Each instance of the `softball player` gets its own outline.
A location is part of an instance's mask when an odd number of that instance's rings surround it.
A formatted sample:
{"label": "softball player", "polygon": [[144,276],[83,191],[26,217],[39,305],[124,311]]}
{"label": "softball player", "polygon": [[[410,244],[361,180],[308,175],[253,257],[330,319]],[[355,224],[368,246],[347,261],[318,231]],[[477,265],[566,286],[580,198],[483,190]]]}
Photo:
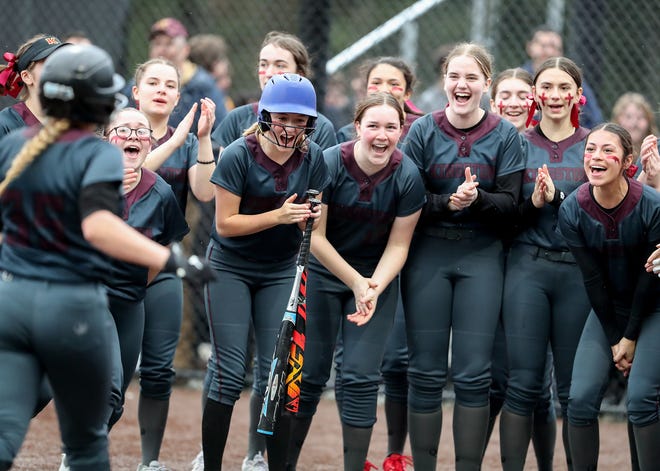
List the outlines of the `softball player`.
{"label": "softball player", "polygon": [[[384,92],[392,94],[399,101],[405,112],[405,121],[400,142],[401,145],[413,121],[422,115],[419,110],[412,108],[409,104],[409,100],[413,93],[413,89],[416,79],[412,68],[403,59],[396,57],[381,57],[366,62],[362,67],[367,87],[367,94],[378,92]],[[355,139],[355,123],[349,123],[337,130],[337,141],[341,143]]]}
{"label": "softball player", "polygon": [[[215,184],[216,222],[208,251],[208,257],[219,278],[207,288],[207,312],[216,367],[207,371],[208,396],[203,410],[202,435],[204,470],[220,470],[234,403],[240,398],[248,363],[247,347],[250,324],[254,326],[259,377],[260,395],[264,393],[274,345],[281,321],[280,311],[273,310],[273,306],[286,306],[295,270],[295,261],[305,221],[310,217],[319,218],[320,210],[313,212],[303,198],[307,189],[323,190],[329,181],[321,149],[306,137],[312,132],[316,115],[316,95],[310,80],[295,74],[274,75],[265,85],[259,104],[259,121],[225,149],[211,180]],[[279,419],[274,438],[267,440],[269,468],[275,471],[284,469],[288,439],[288,414]]]}
{"label": "softball player", "polygon": [[[135,74],[135,85],[132,90],[133,97],[150,121],[155,141],[154,147],[145,160],[144,167],[157,173],[171,186],[183,214],[185,214],[189,190],[200,202],[213,200],[213,186],[209,180],[216,166],[211,146],[210,133],[215,119],[214,102],[204,97],[199,104],[195,103],[175,130],[167,124],[179,98],[180,79],[178,69],[168,59],[150,59],[138,67]],[[142,451],[142,464],[146,465],[158,459],[168,415],[169,400],[175,375],[173,361],[180,334],[183,311],[183,286],[181,280],[169,274],[158,275],[148,286],[144,302],[145,318],[139,369],[140,379],[140,395],[138,413]],[[198,106],[201,110],[196,136],[189,132]]]}
{"label": "softball player", "polygon": [[496,224],[515,211],[521,185],[524,162],[517,130],[510,122],[479,108],[479,102],[491,83],[491,57],[485,49],[475,44],[463,43],[453,48],[444,65],[444,85],[449,101],[448,108],[421,117],[412,124],[403,149],[415,162],[425,178],[428,199],[401,278],[409,354],[409,431],[415,469],[435,470],[442,419],[442,393],[447,380],[449,338],[452,334],[452,377],[456,398],[453,423],[456,470],[476,469],[480,467],[488,427],[489,409],[490,364],[496,327],[499,318],[504,272],[503,243],[495,231]]}
{"label": "softball player", "polygon": [[309,265],[306,342],[300,408],[292,427],[292,448],[287,469],[294,469],[300,451],[325,385],[329,378],[337,335],[341,333],[343,356],[339,366],[342,385],[341,415],[345,470],[360,471],[364,469],[373,425],[376,421],[376,407],[380,375],[380,367],[386,347],[385,339],[393,325],[399,293],[398,274],[406,259],[411,238],[425,200],[425,189],[420,175],[413,162],[406,158],[397,147],[405,120],[404,112],[398,100],[388,93],[372,93],[356,106],[355,125],[358,139],[334,147],[323,152],[332,179],[324,194],[322,215],[319,228],[312,236],[312,258]]}
{"label": "softball player", "polygon": [[112,326],[105,289],[101,282],[110,265],[106,255],[157,270],[174,271],[203,280],[213,274],[206,265],[185,260],[178,250],[172,251],[137,233],[116,214],[121,205],[122,158],[117,148],[100,140],[94,132],[97,126],[105,124],[114,109],[116,96],[125,81],[114,72],[111,57],[96,46],[69,46],[53,53],[44,66],[40,83],[40,102],[47,120],[43,128],[35,127],[18,130],[5,137],[0,148],[0,195],[1,227],[5,234],[0,259],[0,471],[8,470],[25,436],[44,374],[52,387],[65,452],[72,471],[110,470],[106,423],[110,391]]}
{"label": "softball player", "polygon": [[[383,471],[404,471],[407,463],[411,461],[410,457],[404,456],[403,452],[407,436],[407,398],[408,386],[407,377],[408,355],[405,330],[405,321],[401,299],[399,295],[394,324],[388,339],[381,367],[381,373],[384,381],[385,403],[385,411],[388,433],[388,444],[387,455],[383,463]],[[398,145],[400,148],[411,124],[421,115],[407,104],[413,92],[415,77],[411,67],[403,60],[397,57],[382,57],[365,62],[363,70],[367,86],[367,94],[382,92],[391,94],[404,109],[405,119]],[[341,338],[339,338],[335,356],[337,375],[335,382],[335,397],[340,409],[343,396],[341,385],[341,364],[342,359]],[[354,139],[356,130],[354,123],[349,123],[337,132],[338,142],[345,142]]]}
{"label": "softball player", "polygon": [[[310,59],[305,46],[296,36],[284,32],[272,31],[265,36],[259,53],[257,73],[261,90],[274,75],[286,73],[295,73],[305,77],[310,77],[311,73]],[[220,147],[220,151],[242,135],[244,131],[258,121],[258,103],[249,103],[232,110],[212,133],[212,139],[215,145]],[[334,127],[330,121],[322,114],[318,114],[315,130],[310,139],[319,145],[323,150],[337,144]]]}
{"label": "softball player", "polygon": [[[542,397],[547,394],[545,377],[548,342],[551,347],[559,401],[565,418],[575,350],[589,310],[589,302],[583,286],[579,269],[557,229],[558,210],[565,196],[575,190],[585,179],[582,161],[584,140],[588,132],[577,123],[578,106],[582,92],[580,69],[569,59],[561,57],[547,60],[537,70],[533,84],[533,103],[528,113],[532,116],[536,107],[542,112],[539,124],[523,133],[526,164],[518,222],[520,233],[513,238],[507,261],[502,312],[509,368],[509,376],[500,425],[501,458],[505,470],[523,470],[531,435],[534,411]],[[564,440],[566,456],[570,457],[568,442]]]}
{"label": "softball player", "polygon": [[[20,46],[15,54],[9,52],[5,53],[4,58],[7,62],[7,66],[0,66],[0,94],[20,99],[17,103],[0,111],[0,138],[15,129],[39,124],[45,119],[39,99],[39,80],[44,61],[52,52],[67,44],[61,42],[56,36],[40,34],[33,37]],[[48,381],[44,380],[39,398],[35,407],[34,415],[38,414],[50,401],[52,397]],[[0,247],[3,240],[0,235]]]}
{"label": "softball player", "polygon": [[21,101],[0,111],[0,138],[15,129],[26,126],[31,126],[39,123],[45,119],[39,100],[39,80],[45,59],[54,51],[67,44],[62,42],[55,36],[39,34],[27,41],[18,48],[16,54],[7,51],[3,56],[8,65],[0,66],[0,94],[11,96]]}
{"label": "softball player", "polygon": [[[188,231],[187,224],[172,190],[162,178],[155,173],[141,167],[151,147],[151,132],[149,120],[142,112],[132,108],[126,108],[119,112],[107,127],[105,134],[107,140],[122,149],[125,173],[124,183],[125,203],[122,218],[130,225],[149,238],[165,246],[176,241],[180,241]],[[146,295],[148,281],[154,278],[155,273],[148,274],[146,269],[122,262],[114,262],[112,268],[112,276],[106,284],[108,288],[109,305],[117,328],[120,349],[123,378],[120,401],[112,404],[113,412],[110,422],[111,427],[122,414],[123,396],[132,378],[141,349],[145,318],[144,299]],[[154,460],[138,466],[138,470],[149,470],[158,467],[158,462]]]}
{"label": "softball player", "polygon": [[[532,92],[533,78],[528,72],[520,68],[502,70],[493,80],[491,87],[490,111],[498,114],[512,123],[520,133],[525,130],[529,107],[529,97]],[[532,437],[538,467],[540,471],[552,469],[556,435],[556,417],[552,399],[553,375],[551,351],[548,347],[543,382],[543,394],[534,410]],[[504,328],[500,316],[495,337],[491,369],[492,382],[490,389],[490,416],[486,448],[496,420],[504,403],[508,374],[508,368]],[[509,249],[510,241],[507,236],[505,250]]]}
{"label": "softball player", "polygon": [[611,362],[628,378],[627,408],[629,421],[632,422],[640,470],[656,470],[660,461],[658,406],[658,392],[660,388],[660,368],[658,364],[660,327],[659,279],[644,270],[645,262],[660,240],[660,196],[657,191],[626,176],[626,171],[633,160],[631,136],[625,129],[613,123],[605,123],[595,127],[587,137],[584,152],[584,170],[589,181],[581,186],[567,198],[560,208],[559,225],[582,273],[592,309],[587,320],[576,352],[568,405],[568,429],[574,470],[597,469],[599,443],[598,432],[598,414],[609,376]]}
{"label": "softball player", "polygon": [[[263,40],[259,54],[257,70],[261,90],[274,75],[286,73],[295,73],[308,78],[311,73],[310,59],[306,48],[298,37],[284,32],[272,31]],[[264,437],[256,432],[263,400],[261,391],[265,391],[265,384],[259,384],[255,381],[262,375],[255,370],[253,387],[250,402],[250,423],[247,455],[242,466],[242,471],[250,471],[255,467],[259,469],[266,466],[263,456],[266,446]],[[214,145],[219,148],[219,153],[232,142],[240,138],[243,132],[259,120],[258,111],[258,103],[251,103],[232,110],[212,134]],[[334,127],[330,121],[322,114],[318,113],[314,133],[307,138],[324,150],[337,144]],[[215,358],[211,356],[207,368],[216,370]],[[193,462],[200,466],[203,459],[201,452]],[[205,385],[205,393],[209,386]],[[259,363],[255,362],[255,368]]]}

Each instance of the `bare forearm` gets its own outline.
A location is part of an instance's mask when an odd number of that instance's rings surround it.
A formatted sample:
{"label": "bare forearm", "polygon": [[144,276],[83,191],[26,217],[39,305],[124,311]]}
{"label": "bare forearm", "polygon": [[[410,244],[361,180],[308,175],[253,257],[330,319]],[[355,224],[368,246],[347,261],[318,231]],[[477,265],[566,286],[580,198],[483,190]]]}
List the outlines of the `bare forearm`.
{"label": "bare forearm", "polygon": [[149,153],[143,165],[146,168],[153,171],[157,171],[179,146],[177,144],[173,139],[170,139],[163,143]]}
{"label": "bare forearm", "polygon": [[347,286],[352,289],[356,282],[362,276],[350,265],[344,259],[336,250],[325,237],[312,234],[311,250],[312,254],[318,259],[320,263]]}
{"label": "bare forearm", "polygon": [[277,210],[272,210],[267,212],[251,215],[241,214],[237,214],[225,219],[223,223],[216,222],[216,229],[219,235],[226,237],[234,237],[254,234],[273,227],[280,224],[277,215]]}
{"label": "bare forearm", "polygon": [[108,211],[100,210],[92,213],[82,221],[82,228],[85,239],[96,248],[111,257],[124,261],[147,267],[156,270],[161,270],[169,258],[170,252],[168,248],[161,245],[144,236],[125,223],[122,219]]}
{"label": "bare forearm", "polygon": [[372,281],[378,284],[376,290],[379,294],[387,287],[403,268],[408,255],[408,246],[387,246],[371,278]]}
{"label": "bare forearm", "polygon": [[198,163],[194,167],[193,174],[191,180],[191,191],[198,200],[205,202],[211,201],[214,197],[214,189],[210,179],[216,166],[214,160],[212,148],[212,143],[209,135],[199,138],[198,156],[197,159]]}

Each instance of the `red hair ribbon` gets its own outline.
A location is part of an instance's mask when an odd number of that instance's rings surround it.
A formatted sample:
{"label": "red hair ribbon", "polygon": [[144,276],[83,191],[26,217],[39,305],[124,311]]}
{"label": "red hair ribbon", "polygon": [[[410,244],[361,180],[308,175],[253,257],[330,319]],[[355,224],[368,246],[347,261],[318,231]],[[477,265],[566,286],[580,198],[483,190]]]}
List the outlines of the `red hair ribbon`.
{"label": "red hair ribbon", "polygon": [[574,128],[579,128],[579,109],[578,105],[583,106],[587,101],[585,96],[581,94],[581,96],[577,103],[572,106],[571,111],[571,122]]}
{"label": "red hair ribbon", "polygon": [[634,178],[638,170],[638,166],[634,164],[631,164],[626,170],[625,172],[628,177],[630,178]]}
{"label": "red hair ribbon", "polygon": [[[527,127],[538,124],[538,121],[534,120],[534,116],[536,112],[537,106],[537,104],[535,100],[533,100],[531,106],[530,104],[527,119],[525,125]],[[532,97],[531,95],[527,97],[533,99],[533,95]]]}
{"label": "red hair ribbon", "polygon": [[20,76],[15,69],[17,58],[12,52],[5,52],[3,57],[7,64],[6,68],[0,71],[0,95],[9,95],[16,98],[23,86]]}

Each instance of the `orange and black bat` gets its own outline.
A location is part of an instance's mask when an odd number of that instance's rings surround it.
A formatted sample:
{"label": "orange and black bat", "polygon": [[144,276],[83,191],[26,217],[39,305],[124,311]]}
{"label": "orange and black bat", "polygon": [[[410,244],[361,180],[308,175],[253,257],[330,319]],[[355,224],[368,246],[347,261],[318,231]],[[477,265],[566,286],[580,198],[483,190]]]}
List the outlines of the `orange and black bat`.
{"label": "orange and black bat", "polygon": [[[304,350],[305,345],[306,295],[307,264],[311,245],[311,236],[314,220],[309,218],[306,224],[296,263],[296,273],[291,293],[282,321],[278,335],[270,370],[269,377],[257,431],[262,434],[273,435],[277,419],[283,406],[290,412],[296,413],[298,409]],[[307,195],[312,208],[321,203],[316,197],[319,193],[315,190],[308,190]]]}

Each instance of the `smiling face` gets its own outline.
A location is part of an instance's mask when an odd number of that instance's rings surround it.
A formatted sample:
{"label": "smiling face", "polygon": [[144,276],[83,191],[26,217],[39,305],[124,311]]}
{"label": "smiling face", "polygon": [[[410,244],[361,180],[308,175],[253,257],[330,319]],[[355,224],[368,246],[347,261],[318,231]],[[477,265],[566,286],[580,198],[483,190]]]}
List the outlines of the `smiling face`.
{"label": "smiling face", "polygon": [[179,100],[179,77],[177,71],[173,66],[163,63],[156,62],[147,66],[142,73],[139,81],[133,88],[133,95],[141,110],[149,116],[169,117]]}
{"label": "smiling face", "polygon": [[296,61],[292,52],[286,49],[278,47],[271,43],[264,46],[260,51],[258,67],[258,76],[262,91],[265,85],[271,77],[278,74],[291,73],[297,73]]}
{"label": "smiling face", "polygon": [[[147,136],[138,136],[139,129],[150,129],[150,124],[148,118],[140,111],[133,109],[126,109],[118,112],[113,120],[108,126],[109,131],[107,137],[108,141],[122,150],[123,154],[124,168],[128,168],[136,170],[142,167],[143,163],[151,149],[151,135]],[[127,128],[131,131],[127,138],[123,136],[126,130],[122,128]]]}
{"label": "smiling face", "polygon": [[385,104],[368,107],[362,114],[361,119],[355,123],[356,131],[358,136],[356,158],[358,165],[368,174],[374,173],[387,165],[393,152],[395,151],[402,132],[399,113],[394,107]]}
{"label": "smiling face", "polygon": [[597,129],[588,136],[584,153],[584,169],[590,183],[593,187],[606,187],[618,182],[632,161],[632,153],[626,154],[620,137],[613,132],[603,129]]}
{"label": "smiling face", "polygon": [[558,68],[548,68],[542,72],[537,76],[533,91],[534,99],[541,110],[542,114],[541,120],[548,119],[559,122],[566,120],[570,120],[570,115],[573,105],[577,104],[582,93],[582,88],[579,89],[574,79],[566,72]]}
{"label": "smiling face", "polygon": [[294,148],[300,145],[306,130],[307,125],[309,120],[309,116],[296,113],[272,113],[271,118],[272,122],[270,128],[267,132],[273,138],[269,141],[275,144],[280,148],[285,148],[289,149]]}
{"label": "smiling face", "polygon": [[490,101],[491,107],[491,111],[502,116],[515,125],[519,132],[525,129],[525,124],[530,104],[529,96],[532,91],[531,85],[520,79],[516,78],[509,78],[503,80],[498,84],[496,93]]}
{"label": "smiling face", "polygon": [[480,110],[479,106],[483,94],[486,93],[490,84],[490,79],[485,76],[476,60],[472,56],[460,55],[452,58],[447,64],[444,85],[444,89],[447,95],[451,112],[464,119],[476,118]]}
{"label": "smiling face", "polygon": [[367,84],[367,93],[383,92],[391,94],[403,106],[404,102],[411,96],[405,78],[404,73],[396,67],[386,63],[382,63],[375,66],[369,74]]}

